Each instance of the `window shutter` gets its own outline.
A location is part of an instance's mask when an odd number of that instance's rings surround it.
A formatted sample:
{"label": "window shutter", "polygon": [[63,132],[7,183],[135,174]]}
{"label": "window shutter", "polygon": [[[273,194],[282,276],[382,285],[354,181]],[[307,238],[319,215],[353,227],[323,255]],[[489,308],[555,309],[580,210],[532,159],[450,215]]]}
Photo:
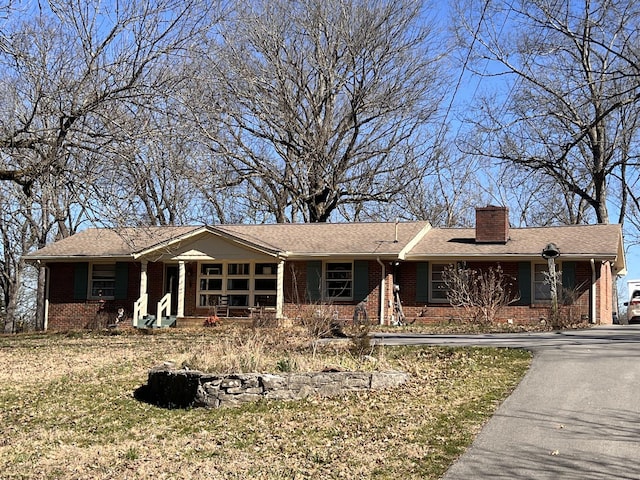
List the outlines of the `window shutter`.
{"label": "window shutter", "polygon": [[354,286],[353,295],[354,301],[360,302],[366,298],[369,292],[369,274],[368,270],[369,262],[365,260],[354,261]]}
{"label": "window shutter", "polygon": [[73,300],[86,300],[87,298],[88,280],[89,264],[85,262],[80,263],[76,263],[74,266],[73,291]]}
{"label": "window shutter", "polygon": [[564,289],[569,290],[574,290],[576,285],[576,262],[562,262],[561,268],[562,274],[562,285]]}
{"label": "window shutter", "polygon": [[421,262],[416,264],[416,302],[428,302],[429,298],[429,266],[428,262]]}
{"label": "window shutter", "polygon": [[520,299],[518,304],[522,305],[526,305],[531,304],[531,291],[532,287],[531,280],[531,262],[518,262],[518,283],[520,291]]}
{"label": "window shutter", "polygon": [[115,266],[115,282],[114,293],[115,299],[119,300],[123,300],[127,298],[128,288],[128,270],[129,264],[125,262],[117,262]]}
{"label": "window shutter", "polygon": [[322,261],[309,261],[307,264],[307,290],[306,295],[309,301],[317,301],[321,300],[322,269]]}

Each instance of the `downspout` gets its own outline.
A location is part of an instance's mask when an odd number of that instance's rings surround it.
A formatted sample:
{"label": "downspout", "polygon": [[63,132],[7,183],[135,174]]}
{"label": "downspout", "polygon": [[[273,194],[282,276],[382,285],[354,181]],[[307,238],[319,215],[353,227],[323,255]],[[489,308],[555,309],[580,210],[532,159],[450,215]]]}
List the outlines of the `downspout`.
{"label": "downspout", "polygon": [[385,312],[386,292],[386,269],[384,264],[379,257],[375,258],[380,265],[382,270],[381,271],[380,297],[379,323],[380,325],[384,325]]}
{"label": "downspout", "polygon": [[591,286],[590,317],[590,323],[596,323],[596,277],[595,262],[593,258],[590,261],[592,273]]}

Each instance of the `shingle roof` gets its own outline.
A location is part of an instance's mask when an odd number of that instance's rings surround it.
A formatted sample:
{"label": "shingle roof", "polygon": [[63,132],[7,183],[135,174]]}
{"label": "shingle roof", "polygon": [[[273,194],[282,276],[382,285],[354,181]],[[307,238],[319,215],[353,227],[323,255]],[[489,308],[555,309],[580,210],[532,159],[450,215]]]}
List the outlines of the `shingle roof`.
{"label": "shingle roof", "polygon": [[401,222],[397,224],[397,242],[396,238],[396,224],[391,222],[385,223],[368,222],[370,223],[334,223],[239,225],[221,225],[215,229],[251,241],[260,246],[275,248],[292,256],[336,255],[396,255],[415,237],[424,229],[429,228],[429,222]]}
{"label": "shingle roof", "polygon": [[149,227],[110,229],[93,228],[84,230],[64,239],[60,240],[26,256],[27,260],[83,257],[130,257],[132,253],[158,245],[175,237],[196,230],[201,227],[187,226],[189,227]]}
{"label": "shingle roof", "polygon": [[487,257],[539,257],[543,248],[550,242],[555,243],[563,256],[585,257],[601,259],[615,259],[624,267],[621,227],[617,225],[587,225],[510,229],[507,244],[476,244],[474,228],[430,228],[428,222],[402,222],[397,224],[397,240],[395,223],[371,223],[234,225],[169,227],[149,227],[114,229],[87,229],[26,256],[27,260],[47,260],[92,258],[129,258],[138,253],[163,248],[168,242],[208,232],[235,240],[242,244],[285,255],[290,258],[301,258],[317,256],[379,256],[396,257],[405,250],[407,260],[482,256]]}
{"label": "shingle roof", "polygon": [[546,227],[514,228],[509,229],[509,241],[505,244],[498,243],[492,244],[476,244],[474,240],[475,236],[475,228],[433,228],[411,251],[410,256],[447,256],[451,257],[460,256],[540,256],[543,249],[548,243],[555,243],[563,256],[591,256],[599,258],[614,257],[620,254],[621,240],[621,225],[613,224],[608,225],[601,224],[597,225],[581,225]]}

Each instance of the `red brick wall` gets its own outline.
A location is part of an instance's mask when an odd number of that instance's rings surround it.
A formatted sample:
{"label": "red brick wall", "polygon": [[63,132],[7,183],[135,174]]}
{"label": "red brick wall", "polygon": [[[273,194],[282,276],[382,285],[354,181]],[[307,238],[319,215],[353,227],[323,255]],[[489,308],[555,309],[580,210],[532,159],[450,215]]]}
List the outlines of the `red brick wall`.
{"label": "red brick wall", "polygon": [[[319,309],[322,302],[310,303],[306,301],[307,294],[306,290],[307,284],[307,262],[286,262],[285,269],[284,294],[285,299],[284,316],[291,318],[298,318],[312,314],[314,310]],[[379,288],[382,275],[382,270],[377,261],[368,261],[368,268],[369,279],[368,286],[368,294],[364,302],[369,320],[375,323],[379,321],[380,290]],[[342,302],[334,301],[329,305],[321,307],[332,313],[336,312],[339,320],[352,320],[357,301]],[[388,276],[391,267],[387,262],[386,267]],[[389,286],[389,280],[386,285]]]}
{"label": "red brick wall", "polygon": [[147,282],[148,304],[148,313],[152,315],[156,315],[157,305],[164,295],[164,264],[160,262],[155,263],[149,262],[147,266]]}
{"label": "red brick wall", "polygon": [[197,262],[191,262],[185,264],[185,272],[186,276],[185,285],[185,300],[184,311],[186,316],[203,316],[208,315],[208,309],[199,309],[197,306],[198,303],[197,294],[198,269]]}
{"label": "red brick wall", "polygon": [[[598,297],[597,309],[598,315],[598,323],[603,324],[613,324],[613,304],[612,300],[613,281],[610,263],[604,262],[599,265],[599,277],[597,280],[596,287],[600,294]],[[598,268],[597,263],[595,268]]]}
{"label": "red brick wall", "polygon": [[[73,263],[51,263],[50,268],[48,329],[61,330],[86,327],[96,316],[100,303],[96,300],[72,301],[74,267]],[[449,322],[459,317],[460,313],[449,305],[417,301],[417,272],[416,263],[406,262],[397,267],[395,281],[399,283],[404,315],[421,323]],[[292,319],[310,313],[318,305],[305,303],[307,262],[287,262],[285,266],[284,293],[285,298],[284,315]],[[577,299],[569,304],[560,306],[561,314],[575,321],[589,319],[591,267],[589,262],[578,262],[576,268]],[[498,315],[498,321],[505,322],[509,320],[522,324],[538,322],[549,317],[549,304],[513,305],[504,308]],[[598,267],[597,291],[598,295],[596,308],[599,322],[610,323],[612,318],[611,285],[611,273],[608,263]],[[368,295],[364,303],[371,323],[379,323],[381,268],[377,261],[373,260],[368,263],[369,278]],[[130,317],[135,300],[139,297],[140,263],[130,263],[127,300],[107,300],[104,305],[106,311],[114,313],[122,306]],[[197,308],[197,263],[186,264],[185,307],[185,316],[207,316],[209,310]],[[156,307],[164,292],[164,264],[149,262],[148,268],[149,313],[155,313]],[[385,264],[386,279],[385,310],[385,323],[388,323],[392,310],[393,266],[388,260]],[[355,302],[333,302],[328,308],[342,320],[349,320],[353,317]],[[514,277],[514,288],[518,288],[517,280],[518,262],[501,263],[504,274]],[[494,263],[468,263],[469,268],[484,269]],[[605,295],[605,301],[600,300],[600,295]]]}
{"label": "red brick wall", "polygon": [[[102,310],[109,319],[115,319],[118,308],[124,308],[128,318],[130,318],[134,302],[139,297],[140,263],[130,263],[128,271],[128,283],[127,298],[122,300],[105,300],[101,301],[97,299],[73,300],[74,271],[75,263],[48,263],[49,273],[49,304],[47,329],[56,331],[87,328],[99,319],[98,312]],[[100,321],[105,320],[100,316]]]}
{"label": "red brick wall", "polygon": [[475,229],[476,235],[476,242],[481,243],[506,243],[509,237],[509,209],[505,207],[489,206],[488,207],[476,208],[476,225]]}
{"label": "red brick wall", "polygon": [[[416,302],[415,287],[415,264],[402,264],[401,281],[407,280],[408,284],[401,283],[401,293],[406,291],[406,295],[401,295],[404,313],[407,318],[415,318],[417,323],[436,323],[458,321],[462,312],[446,304],[423,302]],[[589,262],[578,262],[575,271],[576,298],[572,300],[566,299],[566,303],[559,306],[561,317],[576,322],[589,320],[589,308],[591,269]],[[512,321],[516,324],[528,324],[537,323],[543,320],[548,321],[550,316],[550,305],[545,303],[529,305],[521,305],[513,304],[503,308],[498,314],[497,321],[502,322]],[[500,264],[504,275],[510,276],[515,290],[519,289],[517,278],[518,272],[518,262],[506,262]],[[490,267],[494,267],[496,263],[482,262],[468,262],[467,266],[472,269],[485,270]]]}

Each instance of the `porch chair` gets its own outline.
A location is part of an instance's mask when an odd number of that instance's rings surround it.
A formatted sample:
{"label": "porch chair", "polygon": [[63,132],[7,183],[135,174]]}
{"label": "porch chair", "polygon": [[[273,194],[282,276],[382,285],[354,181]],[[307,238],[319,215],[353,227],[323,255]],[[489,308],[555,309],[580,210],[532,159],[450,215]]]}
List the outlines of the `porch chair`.
{"label": "porch chair", "polygon": [[219,317],[221,316],[230,317],[230,311],[228,301],[228,295],[220,295],[218,298],[218,302],[215,306],[215,315]]}

